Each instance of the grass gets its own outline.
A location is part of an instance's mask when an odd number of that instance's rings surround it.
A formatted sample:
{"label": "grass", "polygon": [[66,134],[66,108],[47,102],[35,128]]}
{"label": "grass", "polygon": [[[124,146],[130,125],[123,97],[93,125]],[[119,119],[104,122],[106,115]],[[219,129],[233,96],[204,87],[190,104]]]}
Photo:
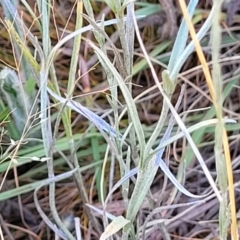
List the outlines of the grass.
{"label": "grass", "polygon": [[[157,42],[150,37],[156,37],[153,27],[147,26],[140,32],[137,23],[145,15],[162,14],[158,3],[142,3],[130,1],[81,1],[60,3],[53,1],[37,1],[35,8],[24,1],[17,5],[9,0],[4,0],[1,9],[6,18],[0,21],[9,34],[1,33],[0,38],[8,52],[0,51],[1,66],[0,105],[1,132],[0,189],[4,189],[0,194],[1,223],[0,233],[1,239],[18,239],[31,236],[35,239],[124,239],[223,239],[238,239],[237,210],[239,198],[234,194],[238,189],[237,170],[239,126],[238,101],[238,85],[237,44],[238,40],[230,28],[224,34],[223,27],[226,16],[220,12],[221,2],[216,0],[210,10],[204,9],[202,4],[194,0],[190,1],[188,11],[184,1],[178,0],[183,18],[175,41],[166,39]],[[9,205],[12,212],[20,212],[13,218],[1,207],[1,203]],[[14,223],[14,218],[20,218],[21,224]],[[102,12],[108,12],[106,20]],[[33,212],[27,217],[26,210]],[[39,226],[32,225],[36,220]],[[197,35],[193,27],[198,28]],[[16,12],[17,8],[24,10]],[[237,15],[235,21],[240,21]]]}

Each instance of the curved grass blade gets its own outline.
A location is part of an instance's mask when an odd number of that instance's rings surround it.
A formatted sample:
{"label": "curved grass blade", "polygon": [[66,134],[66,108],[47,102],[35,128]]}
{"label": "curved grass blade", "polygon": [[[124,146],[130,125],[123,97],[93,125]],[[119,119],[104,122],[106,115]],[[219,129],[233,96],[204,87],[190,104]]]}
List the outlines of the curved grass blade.
{"label": "curved grass blade", "polygon": [[[178,32],[173,48],[169,62],[167,70],[171,73],[175,66],[175,65],[179,58],[182,54],[186,45],[187,40],[188,36],[188,29],[185,18],[183,19],[179,29]],[[198,2],[198,0],[191,0],[188,6],[188,8],[189,16],[192,17],[193,15]],[[182,62],[183,63],[186,61]]]}
{"label": "curved grass blade", "polygon": [[[115,137],[117,136],[116,132],[112,126],[111,126],[105,121],[100,117],[91,111],[87,108],[81,105],[81,104],[70,99],[66,99],[60,96],[59,96],[51,90],[52,89],[47,88],[48,91],[51,96],[63,104],[64,104],[73,110],[74,110],[80,114],[81,114],[94,124],[97,128],[106,132]],[[122,136],[118,134],[118,136],[119,136],[121,137]]]}

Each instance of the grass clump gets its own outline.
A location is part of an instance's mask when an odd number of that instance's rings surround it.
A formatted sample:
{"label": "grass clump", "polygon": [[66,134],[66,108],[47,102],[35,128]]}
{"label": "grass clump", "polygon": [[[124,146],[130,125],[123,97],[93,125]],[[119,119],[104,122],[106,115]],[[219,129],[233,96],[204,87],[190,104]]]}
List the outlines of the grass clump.
{"label": "grass clump", "polygon": [[[5,69],[1,70],[1,130],[3,139],[0,169],[2,176],[1,187],[6,190],[0,194],[0,201],[5,202],[17,196],[20,215],[23,223],[21,230],[9,230],[10,226],[3,220],[10,214],[5,214],[1,220],[1,229],[7,237],[16,239],[27,233],[37,238],[47,238],[44,228],[51,229],[51,238],[73,239],[151,239],[176,239],[180,237],[193,237],[212,238],[218,235],[220,239],[227,239],[230,226],[232,239],[238,239],[233,179],[228,132],[235,141],[239,127],[235,120],[236,114],[228,118],[223,117],[224,99],[228,97],[237,82],[238,70],[232,71],[232,78],[227,81],[226,85],[222,84],[220,64],[221,34],[219,22],[222,3],[215,1],[205,20],[201,9],[197,9],[198,1],[191,0],[187,8],[182,0],[178,2],[183,13],[182,21],[172,48],[173,41],[163,40],[150,48],[141,34],[138,25],[146,15],[164,11],[157,3],[140,3],[132,1],[75,1],[67,19],[59,11],[64,7],[53,1],[36,1],[36,8],[23,1],[19,4],[6,0],[1,5],[6,18],[1,21],[8,32],[12,45],[13,62],[8,63],[2,59]],[[187,59],[194,59],[195,48],[201,64],[196,73],[200,79],[205,75],[208,89],[202,79],[204,91],[189,79],[195,66],[189,64]],[[29,195],[30,202],[29,206],[37,217],[37,221],[44,221],[45,227],[32,226],[24,217],[25,202]],[[211,31],[212,78],[202,50],[209,31]],[[147,127],[142,122],[140,106],[146,116],[155,116],[154,124]],[[34,21],[29,27],[17,8],[24,7]],[[218,221],[212,233],[210,226],[204,234],[204,226],[200,227],[200,222]],[[200,101],[188,96],[194,90],[200,100],[203,93],[208,104],[194,104]],[[198,220],[198,211],[207,212],[215,205],[214,213],[207,219],[203,216]],[[184,215],[178,210],[184,207],[187,222],[182,224],[189,232],[177,228]],[[140,86],[145,80],[138,82],[137,77],[143,78],[142,72],[148,73],[144,77],[147,83],[146,89],[141,90]],[[197,35],[194,30],[193,22],[203,21]],[[68,57],[68,69],[61,63],[63,55]],[[93,74],[98,71],[103,79],[99,84]],[[203,137],[209,137],[208,147],[204,146]],[[40,35],[39,40],[33,33],[35,27]],[[8,183],[16,186],[11,189],[5,186]],[[155,114],[149,114],[153,109],[158,110]],[[85,129],[80,133],[76,132],[78,128]],[[229,37],[228,41],[235,43],[233,38]],[[61,21],[68,24],[61,27]],[[188,42],[190,33],[192,41]],[[101,11],[97,17],[96,11]],[[153,100],[156,95],[157,103]],[[26,169],[27,163],[30,169]]]}

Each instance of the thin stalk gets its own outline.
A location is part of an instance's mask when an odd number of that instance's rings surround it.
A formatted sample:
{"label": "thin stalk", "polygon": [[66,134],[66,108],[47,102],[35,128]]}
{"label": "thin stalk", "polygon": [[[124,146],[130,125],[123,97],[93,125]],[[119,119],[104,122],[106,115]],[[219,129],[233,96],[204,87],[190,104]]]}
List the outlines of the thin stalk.
{"label": "thin stalk", "polygon": [[72,170],[64,173],[57,176],[55,176],[52,178],[51,179],[49,178],[43,181],[41,181],[42,183],[35,187],[34,196],[34,202],[37,209],[40,215],[44,221],[57,235],[62,237],[62,239],[75,239],[73,238],[69,238],[69,235],[65,235],[61,230],[57,228],[55,224],[53,224],[46,214],[43,211],[40,206],[38,201],[37,194],[38,190],[45,185],[51,184],[52,183],[56,181],[61,181],[65,179],[70,177],[78,169],[74,169]]}
{"label": "thin stalk", "polygon": [[[43,38],[43,47],[44,59],[42,59],[42,68],[40,73],[41,91],[41,120],[42,118],[41,124],[42,136],[46,157],[50,159],[47,161],[48,169],[48,174],[49,178],[54,178],[53,161],[53,152],[51,149],[53,139],[52,138],[51,120],[50,115],[50,110],[47,111],[48,107],[47,84],[48,71],[46,71],[45,60],[48,56],[50,51],[49,27],[50,7],[50,1],[44,1],[39,5],[39,9],[42,15],[41,16],[43,30],[42,34]],[[49,203],[52,215],[55,221],[58,225],[64,232],[68,238],[73,240],[74,238],[67,228],[62,222],[58,214],[55,203],[55,184],[53,181],[49,186]]]}
{"label": "thin stalk", "polygon": [[222,91],[222,87],[221,68],[218,60],[220,57],[219,51],[221,42],[221,30],[219,24],[221,10],[221,6],[223,1],[214,1],[215,10],[215,14],[214,14],[212,27],[211,34],[212,56],[213,66],[212,77],[213,75],[213,82],[214,88],[216,92],[216,98],[212,100],[215,102],[216,112],[217,117],[219,121],[216,126],[215,135],[215,145],[214,149],[215,151],[216,167],[219,187],[222,194],[223,201],[221,203],[220,201],[219,218],[220,238],[223,240],[227,239],[228,232],[228,228],[230,221],[230,216],[228,206],[228,199],[227,192],[228,184],[227,175],[225,174],[226,168],[226,161],[224,156],[222,152],[223,152],[222,138],[224,130],[223,116],[222,111],[223,96]]}
{"label": "thin stalk", "polygon": [[[3,0],[1,4],[2,4],[4,12],[6,18],[12,22],[14,30],[17,32],[21,40],[25,40],[24,25],[23,21],[20,20],[21,18],[18,13],[17,10],[18,1]],[[18,46],[18,42],[17,41],[12,43],[14,47],[14,53],[19,61],[20,62],[16,62],[16,65],[19,70],[23,81],[24,81],[28,80],[31,76],[31,69],[28,63],[27,59],[24,55],[20,46]],[[14,21],[16,17],[17,21]]]}
{"label": "thin stalk", "polygon": [[[152,148],[155,143],[156,140],[161,132],[161,131],[163,127],[168,114],[169,108],[167,103],[164,98],[163,103],[161,114],[156,126],[146,145],[144,156],[148,156]],[[144,164],[148,164],[146,161]]]}
{"label": "thin stalk", "polygon": [[[132,75],[133,63],[134,41],[134,27],[133,18],[134,2],[128,4],[127,9],[127,19],[125,24],[124,15],[120,13],[119,20],[117,24],[119,31],[119,35],[123,51],[124,65],[125,71],[127,75],[126,84],[128,84],[128,88],[130,93],[132,94]],[[139,158],[137,148],[136,135],[134,127],[130,127],[129,134],[130,149],[128,149],[128,154],[126,160],[125,169],[121,171],[122,173],[121,178],[130,171],[130,164],[132,158],[136,166],[137,166],[139,162]],[[129,202],[128,198],[129,180],[123,182],[122,189],[122,194],[126,209],[128,206],[128,202]],[[131,125],[132,123],[131,114],[128,109],[128,124]],[[122,75],[123,79],[126,77]],[[119,123],[119,118],[118,121]]]}

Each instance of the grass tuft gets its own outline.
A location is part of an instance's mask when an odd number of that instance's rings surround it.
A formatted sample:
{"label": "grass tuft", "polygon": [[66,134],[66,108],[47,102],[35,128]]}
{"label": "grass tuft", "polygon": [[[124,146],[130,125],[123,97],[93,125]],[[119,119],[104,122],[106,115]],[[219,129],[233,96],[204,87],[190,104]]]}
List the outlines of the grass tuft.
{"label": "grass tuft", "polygon": [[[32,236],[38,239],[175,239],[213,239],[217,236],[221,239],[238,239],[238,226],[237,217],[238,197],[234,195],[238,187],[238,180],[239,100],[238,37],[235,26],[226,28],[226,21],[232,5],[228,2],[226,14],[221,12],[222,1],[213,1],[212,7],[204,1],[190,0],[187,7],[184,0],[179,0],[179,5],[165,0],[146,2],[128,0],[104,1],[37,1],[33,6],[31,2],[3,0],[1,4],[1,28],[7,30],[0,33],[0,84],[0,239],[26,239]],[[173,16],[173,29],[180,18],[176,39],[172,33],[165,34]],[[231,21],[239,24],[240,19],[237,14]]]}

